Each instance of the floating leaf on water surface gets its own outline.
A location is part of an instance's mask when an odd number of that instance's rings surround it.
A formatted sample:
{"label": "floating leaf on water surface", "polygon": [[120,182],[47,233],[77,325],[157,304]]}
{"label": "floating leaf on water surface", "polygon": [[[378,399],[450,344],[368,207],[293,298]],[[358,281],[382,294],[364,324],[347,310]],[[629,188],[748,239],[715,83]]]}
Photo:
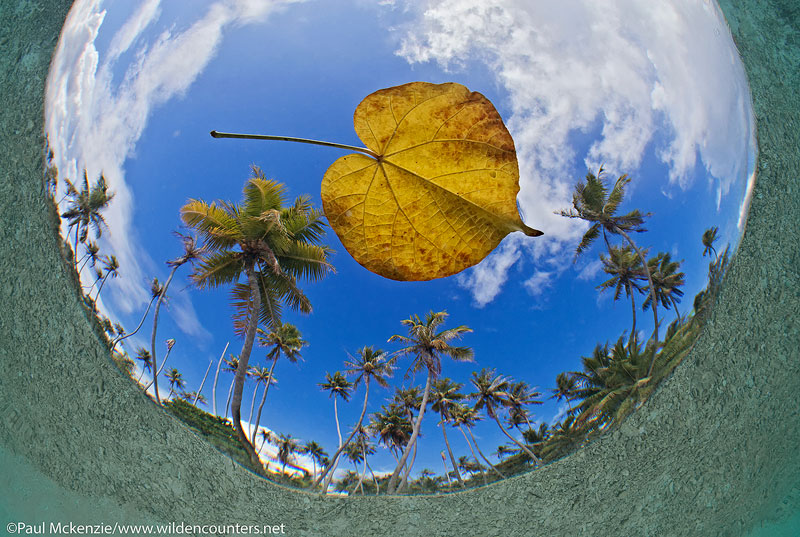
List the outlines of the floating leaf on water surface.
{"label": "floating leaf on water surface", "polygon": [[414,82],[377,91],[366,97],[354,111],[354,126],[358,136],[375,157],[353,153],[340,158],[329,167],[323,178],[321,195],[326,216],[345,247],[358,262],[370,271],[394,280],[427,280],[452,275],[480,262],[512,231],[521,231],[532,237],[543,233],[525,225],[519,215],[515,199],[519,190],[519,174],[514,142],[493,105],[482,95],[456,83],[438,84]]}

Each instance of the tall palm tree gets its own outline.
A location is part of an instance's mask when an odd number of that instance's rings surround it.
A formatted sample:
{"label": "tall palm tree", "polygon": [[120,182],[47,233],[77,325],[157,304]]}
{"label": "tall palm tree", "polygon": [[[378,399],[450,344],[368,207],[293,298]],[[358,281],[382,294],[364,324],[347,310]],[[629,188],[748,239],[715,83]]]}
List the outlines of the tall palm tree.
{"label": "tall palm tree", "polygon": [[146,370],[152,371],[152,357],[149,351],[143,347],[139,347],[137,350],[136,359],[142,362],[142,370],[139,378],[137,382],[141,382],[143,375]]}
{"label": "tall palm tree", "polygon": [[432,407],[433,411],[439,412],[441,420],[439,424],[442,430],[444,440],[455,475],[462,487],[464,486],[464,481],[459,471],[459,467],[453,454],[446,432],[447,425],[452,421],[452,412],[455,404],[465,397],[460,391],[463,386],[463,384],[453,382],[450,378],[438,378],[434,383],[431,391]]}
{"label": "tall palm tree", "polygon": [[182,374],[175,368],[171,368],[165,375],[168,380],[170,387],[170,391],[166,399],[169,400],[174,392],[176,387],[182,390],[185,386],[185,382],[183,379]]}
{"label": "tall palm tree", "polygon": [[[355,463],[362,462],[363,464],[358,481],[354,487],[353,492],[360,488],[362,495],[364,495],[364,489],[363,484],[367,469],[371,469],[368,462],[368,457],[376,452],[376,448],[370,441],[368,429],[364,427],[360,427],[358,431],[355,439],[352,443],[348,444],[347,453],[348,458]],[[377,481],[374,476],[374,471],[373,476],[374,483],[377,488]],[[355,457],[353,451],[358,454]]]}
{"label": "tall palm tree", "polygon": [[423,393],[423,397],[411,437],[390,479],[388,486],[388,494],[396,491],[398,477],[418,437],[430,393],[432,382],[440,375],[442,356],[448,356],[457,361],[472,361],[473,353],[472,348],[451,346],[450,342],[461,337],[472,330],[464,325],[438,332],[439,327],[445,322],[448,315],[445,311],[437,312],[430,311],[423,322],[419,316],[415,315],[401,322],[408,328],[409,336],[393,335],[388,341],[400,341],[408,346],[396,351],[395,355],[413,355],[413,362],[408,371],[415,372],[423,370],[427,372],[426,383]]}
{"label": "tall palm tree", "polygon": [[260,455],[260,453],[266,443],[272,443],[276,441],[274,435],[269,431],[263,428],[259,433],[262,439],[261,445],[257,451]]}
{"label": "tall palm tree", "polygon": [[[415,415],[422,406],[422,394],[419,387],[415,386],[405,388],[397,388],[393,398],[393,403],[397,405],[404,410],[410,422],[415,422]],[[408,481],[408,478],[415,463],[418,449],[418,439],[421,433],[411,448],[412,450],[410,459],[406,461],[404,471],[397,490],[400,491],[404,489]]]}
{"label": "tall palm tree", "polygon": [[[336,371],[333,376],[326,372],[326,382],[317,384],[321,389],[329,392],[329,397],[334,399],[334,414],[339,444],[337,448],[342,449],[343,445],[343,439],[338,414],[338,410],[337,399],[340,398],[345,402],[349,401],[353,387],[352,383],[340,372]],[[331,459],[331,465],[335,462]],[[316,486],[316,478],[313,485]]]}
{"label": "tall palm tree", "polygon": [[87,241],[85,245],[86,250],[86,254],[82,260],[81,259],[82,263],[78,269],[79,274],[88,262],[94,269],[98,260],[100,259],[99,252],[100,249],[96,242],[91,241]]}
{"label": "tall palm tree", "polygon": [[551,390],[552,394],[550,398],[556,398],[559,403],[562,398],[567,402],[570,415],[572,412],[570,401],[575,398],[575,394],[578,384],[576,377],[568,373],[562,372],[556,376],[556,388]]}
{"label": "tall palm tree", "polygon": [[397,462],[398,454],[408,442],[412,433],[413,428],[411,420],[407,416],[405,410],[395,403],[390,403],[389,406],[383,405],[380,410],[374,413],[371,418],[370,427],[379,440],[377,441],[387,447]]}
{"label": "tall palm tree", "polygon": [[97,301],[104,284],[111,275],[115,278],[119,276],[119,269],[120,267],[118,261],[114,255],[109,255],[102,258],[103,267],[105,271],[105,273],[103,277],[94,299],[95,303]]}
{"label": "tall palm tree", "polygon": [[704,247],[703,254],[704,258],[708,253],[709,257],[713,251],[714,257],[717,257],[717,253],[713,245],[718,238],[718,227],[714,226],[703,231],[702,239],[702,243]]}
{"label": "tall palm tree", "polygon": [[512,436],[503,426],[499,418],[499,410],[508,404],[508,398],[509,380],[505,377],[496,374],[495,370],[489,370],[485,368],[479,374],[473,371],[471,382],[476,391],[468,396],[475,399],[475,405],[476,411],[485,408],[488,416],[494,419],[498,426],[504,434],[533,460],[535,464],[542,464],[537,456],[527,447]]}
{"label": "tall palm tree", "polygon": [[213,384],[212,389],[212,413],[217,416],[217,408],[216,391],[218,383],[221,366],[224,360],[225,354],[229,346],[230,342],[228,341],[221,354],[218,363],[216,370]]}
{"label": "tall palm tree", "polygon": [[[158,364],[155,344],[157,332],[160,308],[166,297],[168,288],[178,268],[187,263],[194,263],[204,251],[203,247],[198,246],[197,239],[192,236],[175,233],[181,238],[183,249],[183,254],[175,259],[167,261],[168,266],[173,267],[165,283],[162,287],[156,303],[154,311],[153,328],[151,336],[151,352],[155,364]],[[154,386],[155,401],[159,402],[159,396],[157,379],[155,379]]]}
{"label": "tall palm tree", "polygon": [[231,354],[228,359],[225,359],[226,366],[223,367],[223,371],[230,372],[234,373],[234,377],[231,381],[225,407],[226,411],[224,417],[226,419],[227,419],[234,386],[235,382],[235,376],[238,369],[239,361],[238,357],[234,356]]}
{"label": "tall palm tree", "polygon": [[153,359],[154,374],[152,379],[145,388],[145,393],[149,390],[151,386],[157,385],[157,376],[160,375],[167,362],[169,356],[176,343],[175,339],[169,338],[171,339],[164,340],[167,348],[167,352],[164,359],[159,367],[156,370],[156,361],[157,360]]}
{"label": "tall palm tree", "polygon": [[[481,418],[477,410],[464,404],[456,403],[451,412],[454,426],[458,427],[470,448],[473,457],[476,461],[475,450],[477,450],[480,456],[485,462],[489,468],[497,474],[502,479],[506,478],[487,458],[480,449],[472,432],[472,428]],[[464,429],[466,427],[469,432],[471,443]],[[483,474],[484,485],[487,483],[485,474]]]}
{"label": "tall palm tree", "polygon": [[[253,461],[257,463],[257,456],[241,424],[241,404],[246,373],[259,322],[271,327],[279,324],[281,305],[305,312],[311,312],[311,303],[297,285],[297,279],[320,280],[333,269],[327,260],[330,249],[318,244],[324,232],[322,213],[312,208],[306,195],[297,198],[292,206],[285,208],[285,186],[266,179],[260,169],[254,166],[253,175],[244,186],[244,201],[239,205],[223,202],[210,204],[200,200],[190,200],[180,211],[185,224],[197,230],[203,238],[208,251],[193,274],[194,283],[201,288],[213,288],[231,284],[236,312],[233,325],[244,339],[235,381],[231,412],[237,435]],[[238,282],[243,275],[247,283]]]}
{"label": "tall palm tree", "polygon": [[654,294],[652,293],[646,298],[642,308],[646,310],[654,304],[651,300],[651,296],[655,296],[655,304],[660,305],[668,310],[674,307],[677,317],[681,318],[677,305],[684,293],[680,288],[685,282],[683,272],[678,272],[681,262],[671,260],[671,255],[668,253],[659,253],[657,257],[651,258],[648,262],[654,288]]}
{"label": "tall palm tree", "polygon": [[[278,380],[274,377],[273,368],[268,369],[264,367],[261,368],[254,368],[252,371],[252,377],[256,380],[257,388],[261,383],[265,386],[262,393],[262,398],[259,405],[256,420],[252,425],[250,438],[251,437],[255,443],[255,434],[257,433],[260,422],[262,410],[266,399],[266,395],[270,385],[277,384]],[[255,398],[257,391],[254,391],[253,402]],[[251,409],[251,414],[250,419],[252,419],[252,406]]]}
{"label": "tall palm tree", "polygon": [[291,460],[294,454],[299,452],[300,448],[297,440],[292,437],[291,434],[279,434],[277,442],[278,451],[277,454],[278,461],[282,464],[281,473],[285,475],[285,466],[292,461]]}
{"label": "tall palm tree", "polygon": [[[291,324],[278,322],[269,332],[258,329],[261,346],[273,347],[266,356],[273,361],[272,362],[267,378],[274,379],[273,373],[278,360],[282,355],[292,363],[295,363],[302,358],[300,350],[309,343],[302,339],[300,332],[295,326]],[[251,436],[252,438],[260,423],[262,411],[270,385],[275,382],[267,382],[264,390]]]}
{"label": "tall palm tree", "polygon": [[153,303],[161,294],[162,290],[157,278],[154,278],[151,283],[151,298],[143,315],[135,330],[128,334],[122,334],[114,340],[112,342],[111,351],[115,348],[116,344],[136,334],[142,326]]}
{"label": "tall palm tree", "polygon": [[[604,271],[612,277],[596,287],[602,291],[614,288],[614,301],[618,300],[623,290],[630,299],[632,307],[632,325],[630,337],[634,339],[636,332],[636,316],[635,291],[641,293],[645,291],[638,283],[646,279],[640,260],[635,252],[629,247],[621,248],[613,246],[609,249],[609,256],[600,255]],[[645,256],[648,250],[644,250]]]}
{"label": "tall palm tree", "polygon": [[540,405],[544,403],[539,398],[542,394],[535,389],[529,386],[527,382],[521,380],[516,382],[510,382],[506,394],[506,405],[509,409],[509,416],[513,426],[522,434],[520,427],[523,423],[530,429],[532,428],[527,407],[531,405]]}
{"label": "tall palm tree", "polygon": [[[630,236],[630,232],[645,232],[644,220],[651,213],[643,214],[638,210],[634,210],[624,215],[616,215],[623,200],[625,187],[632,180],[625,174],[619,177],[609,192],[602,178],[603,170],[601,166],[597,175],[587,173],[585,183],[578,183],[575,188],[571,209],[560,211],[556,213],[566,217],[580,219],[591,223],[590,227],[584,235],[576,250],[576,258],[602,233],[609,251],[611,247],[606,234],[621,235],[636,252],[643,267],[648,267],[644,254]],[[654,361],[657,348],[659,323],[656,308],[653,308],[654,324],[653,341],[657,343],[653,347],[652,361]],[[649,272],[644,270],[650,289],[651,299],[655,302],[653,283]]]}
{"label": "tall palm tree", "polygon": [[102,173],[95,184],[90,187],[86,170],[84,170],[83,181],[79,190],[68,178],[63,179],[67,185],[67,197],[69,201],[67,209],[61,216],[68,219],[70,232],[75,227],[74,254],[77,260],[78,242],[86,242],[90,228],[94,228],[97,239],[101,236],[103,227],[107,227],[101,212],[107,208],[114,196],[113,192],[109,191],[104,177]]}
{"label": "tall palm tree", "polygon": [[355,376],[352,383],[354,390],[363,381],[365,388],[365,395],[361,413],[356,425],[341,447],[339,447],[332,457],[332,465],[323,472],[316,481],[319,481],[325,477],[322,489],[324,494],[332,479],[337,465],[337,459],[342,451],[348,444],[356,433],[361,430],[366,411],[370,388],[370,381],[373,380],[383,387],[388,387],[388,379],[391,375],[393,369],[386,353],[379,349],[375,349],[371,346],[365,346],[358,350],[356,356],[351,356],[345,363],[347,373]]}
{"label": "tall palm tree", "polygon": [[323,459],[328,456],[321,445],[314,441],[307,441],[302,448],[302,452],[310,456],[312,460],[313,468],[313,479],[316,480],[317,474],[317,464],[321,464]]}
{"label": "tall palm tree", "polygon": [[202,398],[205,403],[205,398],[201,395],[204,384],[208,375],[213,364],[213,360],[210,360],[209,364],[200,385],[198,389],[195,393],[197,396],[192,404],[196,404],[198,399]]}

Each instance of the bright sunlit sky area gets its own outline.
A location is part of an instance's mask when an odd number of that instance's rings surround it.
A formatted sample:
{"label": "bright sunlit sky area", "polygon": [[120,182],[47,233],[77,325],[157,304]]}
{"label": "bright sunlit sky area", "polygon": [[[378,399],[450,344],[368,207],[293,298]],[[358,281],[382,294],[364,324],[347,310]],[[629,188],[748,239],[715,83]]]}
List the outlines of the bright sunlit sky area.
{"label": "bright sunlit sky area", "polygon": [[[362,146],[353,129],[353,110],[372,91],[413,81],[458,82],[491,99],[515,139],[520,169],[519,205],[525,223],[545,233],[540,239],[513,233],[481,264],[449,278],[427,282],[395,282],[370,273],[353,260],[330,229],[325,241],[334,251],[335,275],[303,286],[315,309],[309,316],[286,312],[283,320],[296,325],[308,343],[301,363],[278,362],[261,423],[273,431],[319,442],[332,454],[337,444],[332,402],[316,385],[362,345],[395,350],[388,337],[406,332],[400,321],[414,314],[445,310],[450,314],[446,327],[466,325],[475,330],[461,341],[475,350],[475,363],[443,362],[443,374],[468,385],[470,373],[486,366],[540,388],[545,403],[532,409],[535,421],[555,422],[567,407],[548,398],[558,372],[580,369],[580,357],[590,354],[597,343],[613,342],[630,326],[630,302],[595,289],[605,278],[598,258],[600,243],[573,262],[574,249],[586,226],[553,213],[570,205],[574,184],[603,163],[610,181],[625,172],[632,177],[622,209],[651,212],[646,231],[633,237],[644,248],[671,253],[687,276],[680,313],[690,313],[694,295],[705,286],[709,258],[702,258],[701,232],[719,226],[718,249],[739,243],[754,173],[754,128],[747,82],[733,42],[715,4],[709,1],[573,0],[557,3],[527,0],[333,1],[226,0],[189,2],[79,0],[67,20],[47,88],[46,129],[61,177],[77,180],[85,167],[93,182],[102,171],[116,196],[105,215],[109,228],[101,238],[101,253],[117,255],[121,276],[106,282],[99,309],[131,330],[137,325],[150,297],[149,281],[167,279],[167,261],[181,255],[179,208],[189,199],[239,201],[252,163],[288,187],[290,199],[308,193],[317,207],[324,170],[346,151],[294,143],[211,139],[209,130],[296,136]],[[166,368],[178,367],[191,390],[197,390],[210,361],[214,364],[203,392],[210,400],[215,364],[228,341],[229,353],[238,354],[243,341],[233,334],[228,290],[200,291],[192,287],[187,266],[174,279],[158,327],[159,358],[164,356],[166,338],[177,340]],[[415,473],[426,467],[440,473],[444,443],[432,412],[423,427]],[[474,430],[483,451],[488,454],[507,441],[495,424],[484,421]],[[361,409],[363,386],[340,411],[343,428],[354,424]],[[128,354],[150,343],[151,319],[140,333],[125,341]],[[393,470],[394,459],[382,448],[370,463],[376,472]],[[399,360],[393,384],[424,384],[425,376],[403,379],[409,358]],[[381,387],[372,392],[369,411],[376,411],[392,394]],[[232,375],[220,374],[217,409],[222,409]],[[639,312],[636,323],[647,335],[652,329],[652,314]],[[250,365],[266,366],[266,348],[255,348]],[[460,435],[450,436],[456,456],[469,452]],[[248,417],[252,384],[245,385],[244,418]],[[90,285],[93,272],[84,269],[82,280]],[[666,326],[676,314],[662,310]]]}

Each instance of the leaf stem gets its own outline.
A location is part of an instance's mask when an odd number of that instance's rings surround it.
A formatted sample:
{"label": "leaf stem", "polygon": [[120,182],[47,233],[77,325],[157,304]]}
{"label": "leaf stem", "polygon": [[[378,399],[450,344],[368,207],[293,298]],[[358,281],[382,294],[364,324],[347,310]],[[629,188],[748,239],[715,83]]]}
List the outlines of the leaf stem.
{"label": "leaf stem", "polygon": [[212,130],[210,133],[213,138],[229,138],[246,139],[269,140],[297,142],[332,147],[360,152],[379,160],[379,155],[370,149],[361,147],[324,141],[284,136],[249,134],[229,133],[225,133]]}

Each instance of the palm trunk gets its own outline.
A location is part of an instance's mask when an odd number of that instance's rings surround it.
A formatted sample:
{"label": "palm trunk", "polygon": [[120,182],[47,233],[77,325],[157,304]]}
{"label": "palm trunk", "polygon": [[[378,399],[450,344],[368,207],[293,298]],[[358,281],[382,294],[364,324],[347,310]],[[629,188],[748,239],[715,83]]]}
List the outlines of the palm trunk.
{"label": "palm trunk", "polygon": [[235,371],[234,374],[234,379],[232,379],[229,389],[228,396],[226,402],[226,410],[225,414],[224,419],[228,419],[228,413],[230,409],[231,399],[232,397],[233,389],[235,382]]}
{"label": "palm trunk", "polygon": [[251,442],[255,445],[255,434],[253,428],[253,423],[252,419],[255,408],[255,402],[257,394],[258,389],[260,386],[260,382],[256,380],[256,383],[253,395],[251,399],[251,407],[249,416],[248,421],[249,426],[250,438]]}
{"label": "palm trunk", "polygon": [[411,450],[411,446],[416,442],[421,426],[429,396],[432,379],[432,373],[429,368],[426,381],[426,385],[424,391],[423,398],[414,428],[408,444],[401,458],[390,479],[388,486],[388,494],[394,494],[397,487],[397,482],[401,469],[407,460]]}
{"label": "palm trunk", "polygon": [[142,326],[151,307],[156,297],[152,297],[148,304],[144,314],[139,323],[134,331],[128,334],[119,337],[112,341],[111,351],[113,351],[117,343],[132,336],[136,334]]}
{"label": "palm trunk", "polygon": [[[480,464],[474,450],[472,445],[469,440],[461,425],[458,425],[459,430],[461,431],[469,448],[474,461],[480,465]],[[488,484],[485,472],[481,469],[480,471],[484,485]]]}
{"label": "palm trunk", "polygon": [[80,223],[79,221],[77,225],[76,223],[75,237],[74,244],[74,250],[73,255],[74,253],[74,257],[77,261],[78,252],[77,251],[78,239],[78,235],[80,227]]}
{"label": "palm trunk", "polygon": [[635,303],[634,290],[629,287],[630,297],[631,295],[632,311],[632,328],[630,337],[628,341],[633,341],[636,336],[636,310]]}
{"label": "palm trunk", "polygon": [[[151,354],[154,366],[154,371],[161,371],[157,366],[156,344],[157,326],[160,307],[165,296],[170,283],[180,265],[176,264],[173,268],[157,300],[154,312],[154,316],[153,329],[151,337]],[[160,404],[158,391],[157,374],[155,374],[153,378],[154,393],[156,402]]]}
{"label": "palm trunk", "polygon": [[361,414],[356,425],[348,437],[331,458],[332,462],[331,466],[323,472],[314,484],[314,488],[322,478],[325,478],[322,489],[322,493],[326,493],[328,487],[333,477],[338,461],[339,456],[343,450],[349,443],[358,430],[360,430],[363,419],[366,413],[369,390],[369,376],[365,376],[365,396]]}
{"label": "palm trunk", "polygon": [[413,452],[411,456],[411,460],[406,464],[405,470],[401,481],[398,487],[396,492],[401,492],[407,487],[408,479],[410,475],[412,469],[415,463],[416,457],[418,450],[418,444],[416,440],[413,447]]}
{"label": "palm trunk", "polygon": [[273,359],[273,362],[269,372],[269,376],[266,382],[266,386],[263,392],[261,401],[258,409],[253,435],[257,433],[260,422],[262,411],[270,385],[272,384],[273,374],[274,369],[279,355]]}
{"label": "palm trunk", "polygon": [[108,271],[102,280],[95,297],[94,301],[97,302],[100,293],[106,281],[110,274]]}
{"label": "palm trunk", "polygon": [[446,459],[443,452],[442,453],[442,458],[444,470],[444,475],[447,481],[448,488],[451,483],[451,479],[448,471],[448,467],[446,465]]}
{"label": "palm trunk", "polygon": [[487,464],[501,479],[505,479],[505,477],[483,453],[480,449],[474,436],[471,429],[468,429],[470,436],[475,447],[481,457]]}
{"label": "palm trunk", "polygon": [[617,227],[615,229],[622,235],[635,250],[642,264],[648,280],[654,320],[654,337],[653,354],[648,372],[648,376],[651,376],[659,343],[658,334],[659,327],[657,313],[657,300],[655,294],[655,290],[654,286],[647,262],[641,251],[626,232]]}
{"label": "palm trunk", "polygon": [[168,349],[167,353],[161,365],[156,372],[150,382],[145,388],[145,392],[154,384],[155,380],[155,379],[163,370],[165,366],[169,356],[171,352],[171,349]]}
{"label": "palm trunk", "polygon": [[233,394],[231,404],[231,409],[233,424],[238,437],[253,463],[257,467],[261,466],[260,461],[241,424],[241,404],[245,379],[256,333],[261,305],[261,295],[256,278],[253,263],[249,262],[244,268],[250,285],[251,305],[249,313],[249,319],[244,342],[235,376]]}
{"label": "palm trunk", "polygon": [[514,438],[502,425],[498,417],[496,412],[493,412],[494,416],[493,416],[498,426],[505,435],[521,449],[530,456],[536,465],[541,465],[541,460],[529,449],[521,443]]}
{"label": "palm trunk", "polygon": [[192,404],[196,406],[198,400],[200,396],[205,382],[211,367],[213,364],[213,360],[211,360],[202,381],[200,386],[197,391],[197,393]]}
{"label": "palm trunk", "polygon": [[373,482],[376,488],[376,496],[380,495],[379,494],[379,484],[373,470],[370,465],[367,463],[365,458],[365,463],[367,464],[367,468],[369,469]]}
{"label": "palm trunk", "polygon": [[464,482],[460,473],[450,446],[448,438],[446,434],[446,427],[447,423],[445,419],[443,415],[440,424],[442,429],[443,435],[445,442],[449,455],[451,463],[453,466],[455,474],[462,487],[465,487]]}
{"label": "palm trunk", "polygon": [[363,464],[362,470],[360,474],[359,480],[356,487],[361,489],[362,496],[365,495],[364,491],[363,482],[366,474],[367,466],[366,454],[365,450],[362,450],[362,455],[364,459]]}
{"label": "palm trunk", "polygon": [[212,389],[212,409],[213,415],[217,416],[216,394],[216,390],[222,361],[229,345],[229,342],[227,342],[219,360],[215,375],[214,382]]}

